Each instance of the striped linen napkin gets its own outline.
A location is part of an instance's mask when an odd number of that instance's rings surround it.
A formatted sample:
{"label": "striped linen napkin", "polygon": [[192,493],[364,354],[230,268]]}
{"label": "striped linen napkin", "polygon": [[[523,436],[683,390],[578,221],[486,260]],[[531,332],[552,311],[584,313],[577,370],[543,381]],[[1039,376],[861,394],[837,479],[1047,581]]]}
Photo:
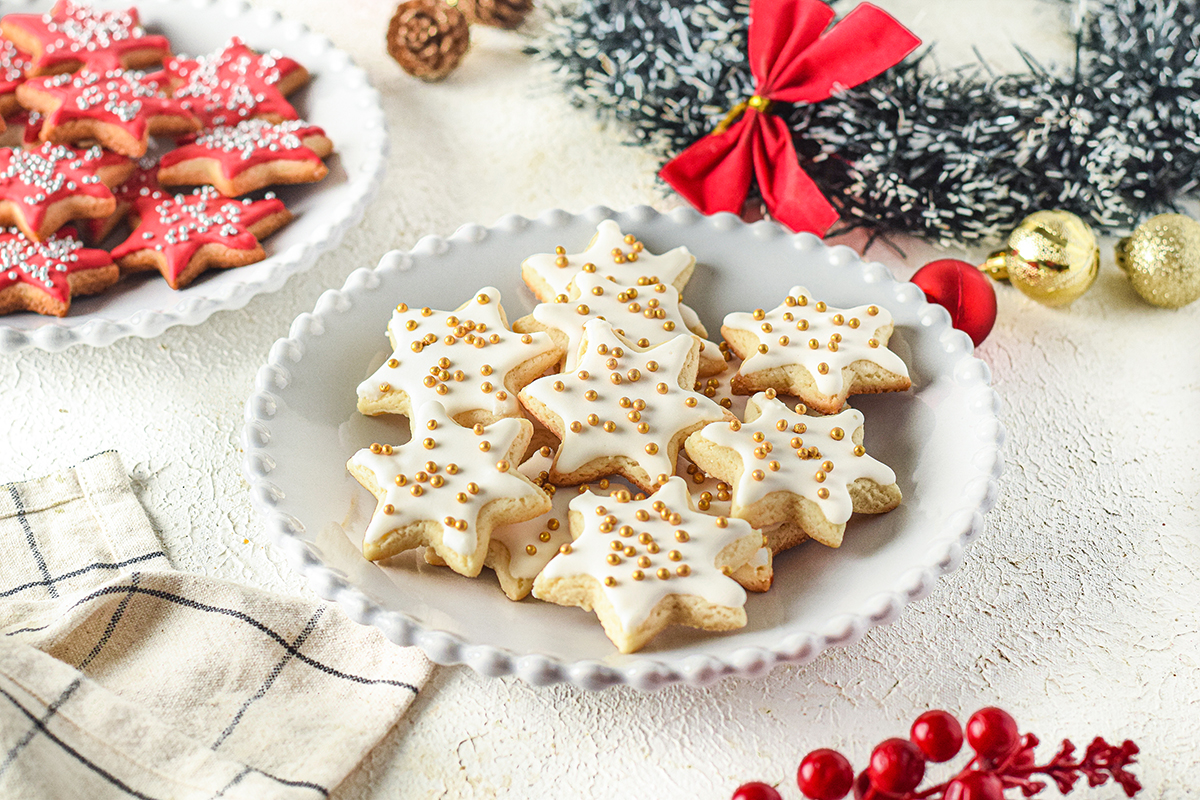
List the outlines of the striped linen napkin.
{"label": "striped linen napkin", "polygon": [[354,624],[334,605],[297,599],[173,570],[134,493],[117,453],[105,452],[59,474],[0,488],[0,797],[165,798],[316,798],[327,796],[406,711],[430,673],[430,663],[417,649],[395,647],[376,630]]}

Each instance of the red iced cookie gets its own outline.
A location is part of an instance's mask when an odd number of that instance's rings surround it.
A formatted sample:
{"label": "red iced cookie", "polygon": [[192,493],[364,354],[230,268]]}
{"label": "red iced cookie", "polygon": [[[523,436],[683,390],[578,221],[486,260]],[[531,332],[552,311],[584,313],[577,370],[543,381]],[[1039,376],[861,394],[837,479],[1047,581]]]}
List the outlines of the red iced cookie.
{"label": "red iced cookie", "polygon": [[30,54],[31,65],[27,72],[30,77],[74,71],[84,66],[143,68],[159,64],[171,54],[166,37],[147,34],[141,26],[137,10],[133,8],[123,11],[99,11],[84,3],[77,3],[72,0],[60,0],[48,14],[7,14],[0,22],[0,32],[21,50]]}
{"label": "red iced cookie", "polygon": [[40,242],[30,241],[17,227],[0,228],[0,315],[23,310],[46,315],[66,316],[72,297],[99,292],[117,281],[120,271],[108,253],[102,250],[85,248],[74,236],[75,231],[68,227]]}

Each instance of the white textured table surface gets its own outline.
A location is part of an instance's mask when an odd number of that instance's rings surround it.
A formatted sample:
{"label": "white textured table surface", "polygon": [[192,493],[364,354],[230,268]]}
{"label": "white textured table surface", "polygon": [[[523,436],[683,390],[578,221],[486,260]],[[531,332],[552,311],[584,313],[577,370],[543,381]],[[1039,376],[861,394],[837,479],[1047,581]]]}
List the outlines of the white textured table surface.
{"label": "white textured table surface", "polygon": [[[440,668],[409,714],[337,791],[338,798],[585,797],[726,798],[744,780],[780,781],[785,799],[798,799],[794,771],[804,752],[823,745],[841,749],[861,768],[875,742],[904,733],[914,716],[932,706],[966,714],[983,705],[1000,704],[1045,741],[1133,738],[1144,750],[1137,770],[1151,797],[1189,797],[1200,787],[1200,457],[1199,303],[1175,313],[1146,306],[1126,286],[1107,251],[1096,287],[1068,310],[1050,310],[1001,287],[999,325],[977,354],[991,365],[1009,436],[1000,500],[962,567],[893,624],[801,668],[784,667],[757,681],[726,680],[704,691],[677,687],[649,695],[621,689],[597,694],[480,678],[466,668]],[[564,101],[521,54],[519,36],[476,29],[473,50],[449,81],[433,87],[408,78],[385,56],[382,38],[392,4],[273,0],[264,2],[330,36],[365,68],[384,96],[394,147],[381,196],[340,248],[282,289],[195,328],[175,328],[155,340],[126,339],[106,348],[0,356],[0,392],[9,421],[0,457],[0,481],[41,475],[104,449],[119,449],[136,481],[141,498],[177,567],[285,592],[306,593],[307,589],[263,536],[240,471],[242,407],[271,343],[350,271],[427,233],[448,234],[464,222],[490,223],[507,212],[533,215],[548,207],[674,205],[654,180],[655,161]],[[1057,5],[1040,0],[1009,3],[1003,19],[979,21],[983,0],[895,0],[883,3],[954,63],[979,43],[991,59],[1012,64],[1012,41],[1051,56],[1067,41]],[[915,247],[906,264],[879,247],[870,254],[906,278],[922,262]],[[1077,794],[1104,799],[1123,795],[1109,787]],[[963,31],[988,32],[988,42],[963,40]]]}

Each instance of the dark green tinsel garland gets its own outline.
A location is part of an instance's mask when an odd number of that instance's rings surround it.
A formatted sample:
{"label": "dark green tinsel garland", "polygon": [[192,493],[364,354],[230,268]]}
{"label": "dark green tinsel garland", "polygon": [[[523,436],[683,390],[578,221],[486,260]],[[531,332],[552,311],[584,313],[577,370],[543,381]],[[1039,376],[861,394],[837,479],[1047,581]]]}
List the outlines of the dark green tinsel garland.
{"label": "dark green tinsel garland", "polygon": [[[1079,24],[1077,62],[1064,68],[1045,68],[1027,57],[1028,71],[996,76],[984,65],[947,72],[936,69],[929,49],[863,85],[817,105],[778,110],[789,121],[804,168],[839,209],[845,225],[920,236],[948,245],[996,241],[1027,213],[1042,208],[1067,208],[1110,234],[1128,230],[1150,214],[1170,209],[1200,184],[1200,4],[1195,0],[1097,0]],[[551,0],[551,21],[531,51],[552,64],[577,104],[594,107],[627,125],[635,142],[659,149],[665,161],[708,132],[732,106],[752,93],[753,81],[745,58],[749,0]]]}

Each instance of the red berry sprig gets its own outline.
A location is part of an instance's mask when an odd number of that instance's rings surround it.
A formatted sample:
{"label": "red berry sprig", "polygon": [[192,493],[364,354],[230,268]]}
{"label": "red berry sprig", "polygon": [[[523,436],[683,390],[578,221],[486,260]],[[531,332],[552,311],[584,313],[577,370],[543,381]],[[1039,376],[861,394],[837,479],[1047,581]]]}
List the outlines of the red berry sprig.
{"label": "red berry sprig", "polygon": [[[1034,751],[1040,740],[1032,734],[1021,735],[1011,714],[992,706],[973,713],[964,729],[953,715],[938,709],[921,714],[911,727],[909,739],[890,738],[874,748],[867,767],[856,776],[849,761],[834,749],[816,749],[804,757],[797,772],[797,783],[803,795],[811,800],[841,800],[852,791],[856,800],[1004,800],[1005,789],[1019,789],[1022,797],[1034,797],[1048,784],[1034,776],[1046,776],[1063,795],[1071,792],[1082,776],[1091,787],[1115,781],[1130,798],[1143,788],[1129,769],[1140,749],[1130,740],[1114,746],[1098,736],[1075,761],[1076,747],[1067,739],[1047,765],[1037,765]],[[965,740],[975,753],[961,771],[943,783],[917,790],[925,775],[926,762],[946,762],[959,753]],[[764,783],[748,783],[738,788],[731,800],[782,800],[776,789]]]}

